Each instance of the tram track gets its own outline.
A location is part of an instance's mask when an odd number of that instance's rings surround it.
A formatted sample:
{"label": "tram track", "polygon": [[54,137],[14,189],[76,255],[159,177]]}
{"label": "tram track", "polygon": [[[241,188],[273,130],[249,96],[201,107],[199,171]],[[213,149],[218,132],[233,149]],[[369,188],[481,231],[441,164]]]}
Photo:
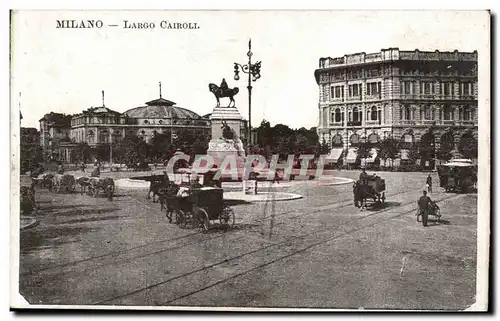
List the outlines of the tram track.
{"label": "tram track", "polygon": [[[294,236],[281,242],[264,246],[257,249],[228,258],[170,278],[141,288],[94,303],[95,305],[109,304],[120,300],[170,283],[222,265],[232,261],[239,260],[264,251],[281,250],[287,254],[279,256],[268,262],[256,266],[252,268],[215,282],[202,288],[191,291],[186,294],[168,300],[163,303],[167,304],[217,285],[226,281],[232,279],[291,256],[305,251],[313,247],[351,234],[368,227],[378,224],[381,221],[376,221],[358,228],[351,229],[340,234],[336,234],[341,230],[355,221],[359,221],[397,209],[395,208],[384,209],[350,221],[336,229],[332,230],[330,225],[305,234]],[[312,240],[321,237],[321,239],[301,248],[297,249],[293,246],[293,243],[312,235]],[[416,209],[412,209],[393,215],[388,219],[393,219],[408,214]],[[460,195],[454,195],[436,200],[437,204],[451,199],[460,197]],[[398,208],[413,204],[413,200],[400,205]],[[192,284],[189,282],[183,282],[183,284]]]}
{"label": "tram track", "polygon": [[[29,270],[20,274],[20,276],[27,276],[35,274],[43,274],[46,278],[50,272],[55,272],[57,276],[64,274],[71,274],[76,266],[82,264],[86,264],[91,266],[78,271],[82,272],[104,266],[118,264],[128,259],[131,260],[143,258],[148,256],[176,250],[185,247],[196,244],[200,241],[199,237],[203,237],[203,241],[212,240],[226,236],[223,234],[212,234],[208,236],[204,235],[197,232],[193,232],[182,236],[156,241],[122,250],[112,252],[101,255],[91,257],[62,264],[50,266],[34,270]],[[314,214],[323,211],[333,209],[339,209],[344,208],[352,204],[352,200],[347,199],[331,204],[312,207],[310,211],[306,213],[290,217],[295,218]],[[171,243],[192,237],[198,237],[198,238],[185,244],[170,246],[160,250],[146,251],[135,256],[127,257],[127,254],[134,251],[140,251],[149,247],[161,246],[163,244],[171,245]],[[104,259],[113,260],[122,255],[126,255],[126,258],[108,263],[100,263],[95,266],[91,262]],[[303,209],[295,209],[295,210],[274,214],[274,218],[288,214],[301,212]],[[133,197],[126,195],[130,199],[152,210],[151,206]],[[264,220],[273,218],[270,215],[263,220],[259,219],[250,221],[250,225],[254,223],[262,224]],[[400,195],[409,193],[412,191],[407,191],[391,195],[392,196]],[[286,223],[284,222],[277,222],[275,227]]]}

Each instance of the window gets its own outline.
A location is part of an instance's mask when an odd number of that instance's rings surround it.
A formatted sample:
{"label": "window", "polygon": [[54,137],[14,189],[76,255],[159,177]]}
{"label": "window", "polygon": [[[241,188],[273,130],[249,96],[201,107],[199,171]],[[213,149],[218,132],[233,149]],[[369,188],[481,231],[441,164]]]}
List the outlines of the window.
{"label": "window", "polygon": [[427,94],[425,95],[433,94],[434,92],[434,83],[432,82],[427,81],[425,82],[421,82],[421,86],[420,91],[421,94]]}
{"label": "window", "polygon": [[414,86],[415,84],[412,82],[408,81],[404,81],[403,83],[402,81],[403,94],[410,95],[414,94],[415,91]]}
{"label": "window", "polygon": [[472,119],[472,108],[469,106],[465,106],[463,110],[463,120],[466,121],[471,121]]}
{"label": "window", "polygon": [[348,76],[349,74],[349,78],[354,79],[358,79],[362,78],[362,70],[360,69],[357,69],[349,71]]}
{"label": "window", "polygon": [[349,85],[349,95],[350,97],[354,97],[361,96],[362,85],[360,84],[352,84],[354,85]]}
{"label": "window", "polygon": [[430,106],[427,105],[422,108],[424,109],[421,109],[421,119],[427,120],[431,120],[432,116],[432,111]]}
{"label": "window", "polygon": [[381,92],[381,82],[370,82],[372,83],[367,83],[367,95],[379,95]]}
{"label": "window", "polygon": [[352,144],[359,144],[360,140],[360,136],[357,134],[353,134],[350,138],[351,145]]}
{"label": "window", "polygon": [[411,114],[411,110],[410,106],[404,106],[401,108],[401,112],[400,117],[402,120],[410,120],[412,119]]}
{"label": "window", "polygon": [[339,123],[343,122],[343,114],[340,109],[341,108],[336,108],[334,112],[334,121],[335,123]]}
{"label": "window", "polygon": [[341,146],[343,145],[343,141],[341,135],[337,134],[333,137],[332,142],[332,146]]}
{"label": "window", "polygon": [[452,120],[453,118],[453,110],[451,106],[450,105],[446,105],[444,108],[444,120]]}
{"label": "window", "polygon": [[376,106],[373,106],[371,109],[371,120],[374,121],[378,120],[378,114]]}
{"label": "window", "polygon": [[447,96],[453,96],[454,92],[454,86],[453,82],[445,82],[441,84],[443,85],[442,86],[441,91],[442,95]]}
{"label": "window", "polygon": [[379,141],[379,136],[375,133],[374,133],[368,136],[368,142],[374,144],[378,143]]}
{"label": "window", "polygon": [[163,122],[162,120],[159,120],[159,123],[160,125],[164,123]]}
{"label": "window", "polygon": [[461,96],[469,96],[473,95],[473,87],[471,82],[462,82],[460,85],[460,90]]}
{"label": "window", "polygon": [[331,94],[332,98],[337,98],[335,99],[343,98],[344,94],[343,95],[344,87],[345,86],[332,86],[331,89]]}
{"label": "window", "polygon": [[361,122],[362,120],[362,111],[356,107],[354,107],[352,111],[352,121],[355,122]]}
{"label": "window", "polygon": [[375,69],[370,69],[366,70],[366,77],[379,77],[380,75],[380,70],[377,68],[373,68]]}
{"label": "window", "polygon": [[149,124],[149,121],[148,120],[144,120],[144,124]]}

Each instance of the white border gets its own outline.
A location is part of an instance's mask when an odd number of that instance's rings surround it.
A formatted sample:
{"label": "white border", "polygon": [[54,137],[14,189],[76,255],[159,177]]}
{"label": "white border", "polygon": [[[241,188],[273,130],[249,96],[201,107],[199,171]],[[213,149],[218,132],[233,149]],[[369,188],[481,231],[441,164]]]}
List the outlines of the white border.
{"label": "white border", "polygon": [[[35,1],[18,1],[15,3],[1,2],[10,8],[23,9],[80,9],[84,8],[101,9],[118,9],[122,8],[135,9],[167,9],[166,4],[159,1],[120,1],[119,4],[110,5],[108,1],[74,1],[70,2],[52,1],[39,2]],[[243,6],[230,2],[174,1],[169,2],[168,9],[210,9],[216,6],[221,9],[333,9],[329,1],[309,1],[305,3],[301,1],[288,1],[284,3],[275,3],[275,1],[267,0],[263,1],[254,1],[247,3]],[[479,141],[479,153],[487,153],[488,157],[479,160],[480,171],[479,176],[480,181],[479,190],[482,194],[478,195],[479,213],[490,213],[489,203],[490,177],[490,157],[489,152],[491,147],[488,134],[486,139]],[[478,104],[489,106],[489,84],[490,80],[489,71],[489,59],[480,54],[479,72],[481,85]],[[488,250],[489,244],[489,233],[484,233],[484,230],[489,230],[489,217],[482,215],[478,215],[478,227],[482,229],[482,234],[478,230],[478,263],[486,267],[488,263],[487,256],[479,257],[481,251]],[[493,6],[486,1],[466,1],[458,2],[453,2],[454,9],[480,9]],[[424,5],[429,9],[444,9],[448,7],[437,1],[418,1],[418,3],[408,4],[398,9],[419,9]],[[336,3],[336,9],[369,9],[370,2],[350,1]],[[7,48],[3,51],[6,56],[2,61],[7,65],[5,69],[8,71],[8,47],[9,40],[8,13],[4,11],[4,28],[4,44]],[[487,106],[487,113],[484,109],[479,116],[479,128],[490,128],[489,108]],[[478,269],[477,279],[478,287],[478,292],[487,285],[488,269],[483,272]],[[12,149],[9,154],[9,162],[2,167],[5,170],[11,168],[11,153],[17,153],[18,145],[18,144],[11,144]],[[4,121],[8,119],[10,124],[19,124],[19,113],[12,113],[10,119],[5,116]],[[487,292],[485,293],[478,293],[476,305],[480,305],[487,296]],[[19,220],[11,220],[10,229],[19,231]],[[19,179],[19,175],[14,171],[9,171],[14,182]],[[378,1],[375,5],[381,10],[387,1]],[[11,263],[19,262],[18,255],[11,255]],[[19,210],[14,201],[13,207],[5,212]],[[7,131],[10,138],[9,126],[3,125],[1,129]],[[8,106],[9,93],[7,89],[6,101]],[[9,228],[2,235],[9,235]],[[9,271],[4,271],[3,276],[9,275]],[[11,246],[17,246],[18,242],[14,241]],[[7,187],[6,191],[10,194],[11,189]],[[3,224],[4,229],[10,225]],[[117,308],[106,306],[106,309]],[[487,64],[482,63],[486,58]],[[7,207],[6,201],[2,204]],[[8,75],[7,71],[3,75]]]}

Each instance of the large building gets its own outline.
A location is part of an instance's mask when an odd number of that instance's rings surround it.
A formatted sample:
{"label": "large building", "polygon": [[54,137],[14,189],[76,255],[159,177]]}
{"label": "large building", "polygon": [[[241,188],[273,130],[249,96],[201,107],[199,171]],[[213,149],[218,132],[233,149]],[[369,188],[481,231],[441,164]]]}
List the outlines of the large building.
{"label": "large building", "polygon": [[[135,107],[122,113],[112,110],[104,105],[104,92],[102,106],[92,107],[74,115],[67,115],[52,113],[45,115],[40,121],[41,136],[40,144],[47,151],[46,159],[57,160],[65,162],[73,162],[82,157],[77,157],[82,143],[93,147],[114,145],[127,136],[137,136],[150,143],[156,134],[164,134],[173,141],[184,133],[189,132],[195,137],[210,137],[211,129],[210,114],[202,116],[188,109],[177,106],[175,102],[162,98],[160,89],[160,98],[146,102],[144,106]],[[246,128],[246,121],[242,121],[242,128]]]}
{"label": "large building", "polygon": [[315,70],[315,78],[319,88],[319,125],[317,130],[320,140],[326,141],[332,149],[332,157],[348,163],[356,163],[356,148],[362,141],[375,145],[385,138],[391,137],[401,141],[401,159],[405,159],[405,148],[409,148],[423,138],[430,139],[437,151],[444,140],[453,140],[453,155],[458,156],[458,143],[463,136],[477,141],[478,109],[477,52],[445,52],[403,51],[396,48],[388,48],[372,54],[358,53],[335,58],[319,58],[319,68]]}
{"label": "large building", "polygon": [[71,115],[67,115],[59,113],[49,112],[51,113],[46,114],[39,120],[40,128],[40,145],[43,151],[44,159],[48,160],[61,158],[61,151],[64,150],[60,148],[61,144],[69,143],[70,141]]}

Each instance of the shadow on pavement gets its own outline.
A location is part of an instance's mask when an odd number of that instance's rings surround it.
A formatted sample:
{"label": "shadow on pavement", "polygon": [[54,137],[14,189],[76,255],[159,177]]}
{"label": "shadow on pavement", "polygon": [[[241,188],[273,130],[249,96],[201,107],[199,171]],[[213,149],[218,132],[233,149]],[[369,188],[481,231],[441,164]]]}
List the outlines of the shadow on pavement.
{"label": "shadow on pavement", "polygon": [[376,204],[372,204],[368,206],[366,210],[369,211],[377,211],[390,208],[401,206],[401,202],[384,202],[386,203]]}
{"label": "shadow on pavement", "polygon": [[99,221],[112,220],[116,220],[125,216],[121,216],[116,215],[112,216],[108,216],[98,217],[87,218],[77,219],[60,222],[56,223],[59,224],[66,224],[81,223],[85,223]]}
{"label": "shadow on pavement", "polygon": [[70,216],[83,215],[96,214],[100,214],[118,211],[120,209],[116,208],[103,208],[101,209],[90,208],[86,209],[76,209],[72,211],[68,211],[60,213],[53,214],[53,216]]}
{"label": "shadow on pavement", "polygon": [[68,209],[79,208],[87,206],[88,205],[54,205],[56,206],[51,206],[43,207],[42,209],[43,211],[52,212],[56,210]]}
{"label": "shadow on pavement", "polygon": [[20,238],[20,251],[24,254],[38,250],[44,247],[48,247],[52,248],[63,244],[76,242],[72,238],[84,233],[94,230],[92,228],[84,227],[59,227],[57,228],[48,228],[42,229],[40,228],[27,230],[21,233]]}

